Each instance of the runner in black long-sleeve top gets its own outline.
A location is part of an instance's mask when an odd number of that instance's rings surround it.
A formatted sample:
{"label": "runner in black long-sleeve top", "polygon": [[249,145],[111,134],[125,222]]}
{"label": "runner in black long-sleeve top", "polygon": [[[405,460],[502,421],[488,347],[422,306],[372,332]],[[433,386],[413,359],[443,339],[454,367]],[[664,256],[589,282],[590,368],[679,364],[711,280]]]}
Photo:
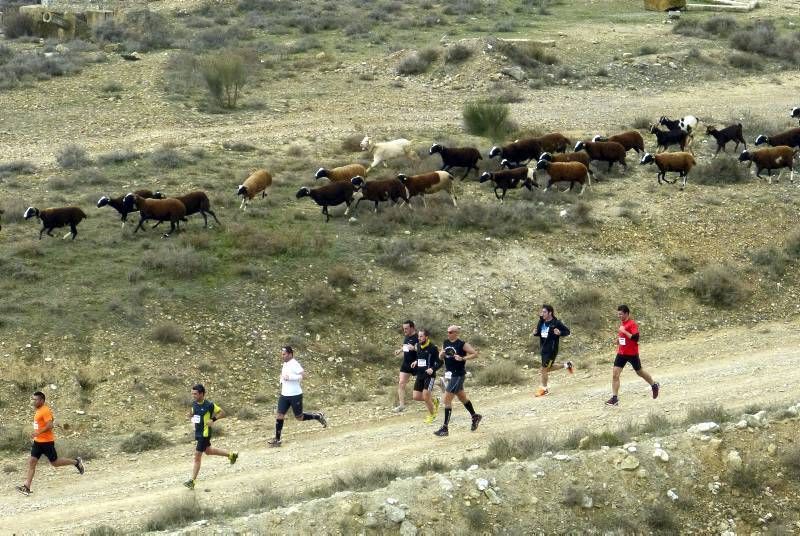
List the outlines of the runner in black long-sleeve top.
{"label": "runner in black long-sleeve top", "polygon": [[573,362],[567,361],[563,364],[555,362],[559,349],[559,339],[570,335],[570,329],[554,316],[554,308],[548,304],[543,304],[540,317],[534,332],[534,336],[539,338],[541,359],[541,385],[534,396],[540,397],[549,394],[548,377],[550,372],[564,367],[571,375],[574,371]]}

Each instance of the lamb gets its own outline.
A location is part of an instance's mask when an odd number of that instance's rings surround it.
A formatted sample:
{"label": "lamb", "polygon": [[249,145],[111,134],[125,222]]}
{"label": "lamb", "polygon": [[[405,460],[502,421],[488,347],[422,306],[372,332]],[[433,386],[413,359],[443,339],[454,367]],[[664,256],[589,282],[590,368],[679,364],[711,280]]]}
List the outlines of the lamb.
{"label": "lamb", "polygon": [[413,161],[418,161],[418,157],[412,148],[409,140],[402,138],[384,142],[373,143],[369,136],[365,136],[360,144],[362,151],[371,151],[373,154],[373,161],[367,169],[363,176],[365,176],[374,168],[383,163],[384,167],[388,167],[386,161],[399,157],[404,156]]}
{"label": "lamb", "polygon": [[[517,168],[501,170],[493,172],[484,172],[480,177],[479,182],[482,183],[492,180],[495,197],[503,203],[508,189],[516,189],[522,186],[526,187],[528,190],[532,190],[532,186],[538,187],[535,178],[535,170],[527,167],[517,167]],[[502,190],[502,195],[498,195],[498,190]]]}
{"label": "lamb", "polygon": [[689,152],[693,153],[690,141],[691,136],[689,132],[677,129],[675,130],[663,131],[658,129],[656,125],[651,125],[650,132],[656,136],[657,142],[656,153],[660,147],[665,151],[672,145],[680,145],[681,151],[685,151],[688,145]]}
{"label": "lamb", "polygon": [[152,219],[158,222],[169,221],[171,226],[169,232],[162,236],[168,237],[178,228],[181,220],[185,221],[186,211],[185,205],[179,200],[175,198],[157,199],[147,199],[133,193],[129,193],[125,197],[123,202],[129,205],[133,203],[139,211],[140,215],[140,219],[138,224],[134,230],[134,234],[140,229],[144,229],[143,225],[145,221]]}
{"label": "lamb", "polygon": [[500,157],[501,160],[506,159],[513,165],[518,166],[526,163],[533,159],[538,159],[542,152],[544,152],[538,138],[527,138],[516,141],[503,146],[495,146],[491,148],[488,154],[488,158]]}
{"label": "lamb", "polygon": [[[655,154],[645,153],[640,162],[641,166],[655,163],[659,169],[659,173],[657,174],[658,184],[660,185],[663,179],[666,183],[672,184],[682,177],[683,180],[681,190],[685,189],[687,176],[696,163],[694,156],[686,152],[675,152],[673,153],[665,153]],[[680,176],[676,180],[670,181],[666,179],[666,172],[678,172]]]}
{"label": "lamb", "polygon": [[768,183],[771,184],[771,171],[775,169],[780,169],[777,181],[779,180],[784,168],[790,168],[790,182],[793,182],[793,160],[798,152],[787,146],[776,146],[753,151],[743,150],[739,157],[739,162],[749,161],[751,166],[754,161],[757,169],[756,174],[757,178],[763,178],[760,174],[763,169],[767,169],[768,173]]}
{"label": "lamb", "polygon": [[34,207],[28,207],[23,215],[24,219],[29,219],[35,216],[42,222],[42,228],[39,234],[39,239],[42,240],[42,234],[46,231],[49,236],[52,236],[52,230],[59,227],[70,226],[70,232],[64,235],[63,240],[72,235],[73,241],[78,233],[76,228],[79,223],[88,216],[78,207],[70,206],[71,207],[51,208],[40,210]]}
{"label": "lamb", "polygon": [[266,169],[259,169],[251,174],[238,188],[237,195],[242,195],[242,201],[240,205],[240,209],[247,210],[248,201],[253,199],[260,191],[262,198],[266,197],[268,190],[272,184],[272,176]]}
{"label": "lamb", "polygon": [[627,169],[627,164],[625,159],[626,155],[626,150],[620,143],[611,141],[605,142],[578,141],[575,146],[574,151],[577,152],[585,150],[591,160],[603,161],[608,163],[608,170],[609,172],[615,162],[620,164]]}
{"label": "lamb", "polygon": [[379,202],[391,200],[392,202],[397,203],[398,199],[402,199],[406,205],[410,199],[406,188],[400,180],[396,178],[391,178],[366,182],[363,177],[358,176],[351,179],[355,191],[354,196],[357,200],[352,212],[354,217],[358,206],[362,200],[372,201],[375,205],[374,209],[377,214]]}
{"label": "lamb", "polygon": [[477,164],[478,160],[482,160],[482,157],[478,149],[471,147],[448,148],[436,143],[429,148],[429,154],[432,155],[436,153],[440,154],[443,164],[441,170],[448,171],[452,168],[457,167],[465,168],[465,172],[461,179],[466,178],[469,173],[473,168],[479,174],[479,169]]}
{"label": "lamb", "polygon": [[690,134],[697,126],[699,121],[695,116],[689,115],[676,120],[672,120],[663,115],[657,124],[665,126],[670,130],[681,130]]}
{"label": "lamb", "polygon": [[330,169],[320,168],[315,175],[315,179],[327,178],[332,182],[349,182],[354,177],[366,175],[367,169],[361,164],[354,163]]}
{"label": "lamb", "polygon": [[626,152],[632,149],[636,151],[637,155],[641,152],[645,153],[643,136],[636,130],[631,130],[607,137],[597,135],[591,140],[595,142],[600,141],[613,141],[621,144],[625,148]]}
{"label": "lamb", "polygon": [[[590,166],[590,162],[591,160],[588,154],[584,151],[574,152],[553,155],[549,152],[545,152],[540,155],[540,160],[547,160],[553,162],[579,162],[586,166],[591,179],[595,179],[594,174]],[[500,165],[503,165],[502,161]]]}
{"label": "lamb", "polygon": [[790,117],[797,119],[800,121],[800,107],[794,107],[791,112]]}
{"label": "lamb", "polygon": [[322,207],[322,213],[325,217],[326,224],[330,218],[328,211],[328,206],[336,206],[346,202],[347,208],[344,215],[347,215],[351,204],[353,200],[354,190],[354,185],[350,182],[334,182],[312,189],[305,187],[300,188],[296,194],[297,199],[308,196]]}
{"label": "lamb", "polygon": [[587,185],[591,185],[588,167],[580,162],[554,162],[544,159],[540,159],[537,163],[536,169],[545,171],[548,179],[545,187],[544,192],[547,192],[551,185],[558,182],[570,182],[569,191],[577,183],[582,185],[579,195],[583,194]]}
{"label": "lamb", "polygon": [[[210,207],[210,201],[207,194],[203,191],[197,190],[188,193],[182,196],[173,197],[183,203],[185,207],[187,217],[196,213],[200,213],[204,219],[204,228],[208,228],[207,218],[207,214],[211,214],[217,224],[222,225],[216,216],[214,212]],[[155,193],[162,196],[156,199],[164,199],[160,191]],[[156,227],[162,222],[158,221],[152,228]]]}
{"label": "lamb", "polygon": [[738,150],[738,146],[740,143],[744,144],[744,148],[747,149],[747,145],[742,132],[742,124],[740,123],[725,127],[721,130],[717,130],[714,126],[707,126],[706,133],[709,135],[713,136],[717,144],[717,149],[714,156],[717,156],[721,149],[725,153],[725,147],[729,141],[735,141],[735,146],[734,150]]}
{"label": "lamb", "polygon": [[781,146],[796,147],[800,147],[800,127],[797,127],[772,136],[767,136],[762,134],[757,137],[754,144],[757,146],[765,143],[774,147]]}
{"label": "lamb", "polygon": [[[101,208],[105,206],[110,206],[116,210],[121,215],[122,227],[124,228],[129,213],[137,211],[134,205],[126,206],[123,202],[124,195],[113,198],[109,198],[108,196],[102,196],[97,203],[97,208]],[[159,192],[153,193],[152,191],[144,189],[134,191],[134,193],[145,198],[150,198],[161,199],[164,197]]]}
{"label": "lamb", "polygon": [[429,195],[443,190],[448,192],[454,207],[457,207],[457,198],[453,190],[453,178],[451,174],[445,171],[440,170],[412,176],[407,176],[401,173],[396,177],[403,183],[407,190],[409,198],[419,195],[422,196],[423,205],[427,207],[425,195]]}

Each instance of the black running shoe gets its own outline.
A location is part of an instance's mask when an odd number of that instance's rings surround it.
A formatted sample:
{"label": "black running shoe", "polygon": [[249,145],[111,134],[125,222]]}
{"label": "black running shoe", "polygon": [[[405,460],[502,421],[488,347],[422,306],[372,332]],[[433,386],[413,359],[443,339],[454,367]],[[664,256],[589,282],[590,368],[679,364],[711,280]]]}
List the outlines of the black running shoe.
{"label": "black running shoe", "polygon": [[320,412],[318,413],[317,414],[317,419],[324,428],[327,428],[328,424],[325,416],[324,413]]}
{"label": "black running shoe", "polygon": [[660,386],[659,383],[653,383],[651,387],[652,389],[652,398],[654,399],[658,398]]}
{"label": "black running shoe", "polygon": [[77,456],[75,466],[80,474],[83,475],[85,471],[84,465],[82,460],[79,456],[78,458]]}
{"label": "black running shoe", "polygon": [[618,397],[615,395],[605,402],[606,405],[613,406],[618,406]]}
{"label": "black running shoe", "polygon": [[30,489],[25,485],[24,484],[16,487],[16,490],[22,494],[28,496],[32,493]]}
{"label": "black running shoe", "polygon": [[478,414],[476,414],[472,416],[471,431],[473,431],[477,430],[479,424],[482,419],[482,415]]}
{"label": "black running shoe", "polygon": [[267,442],[270,447],[280,447],[282,442],[281,443],[281,439],[275,438],[273,438]]}
{"label": "black running shoe", "polygon": [[443,426],[440,429],[435,432],[434,431],[434,435],[441,437],[445,437],[449,435],[448,428],[449,427]]}

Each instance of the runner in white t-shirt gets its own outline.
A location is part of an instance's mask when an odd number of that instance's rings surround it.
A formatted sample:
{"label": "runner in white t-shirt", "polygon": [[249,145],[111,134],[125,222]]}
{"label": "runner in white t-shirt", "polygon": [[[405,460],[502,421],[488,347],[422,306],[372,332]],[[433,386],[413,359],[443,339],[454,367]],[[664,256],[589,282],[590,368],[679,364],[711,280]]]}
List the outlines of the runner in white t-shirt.
{"label": "runner in white t-shirt", "polygon": [[275,437],[267,442],[272,447],[281,447],[281,436],[285,415],[291,406],[295,417],[299,421],[310,420],[318,420],[323,427],[327,427],[327,422],[324,413],[303,413],[303,406],[301,381],[305,375],[304,369],[294,357],[293,350],[290,346],[284,346],[281,351],[283,364],[280,376],[281,392],[279,397],[276,418],[276,430]]}

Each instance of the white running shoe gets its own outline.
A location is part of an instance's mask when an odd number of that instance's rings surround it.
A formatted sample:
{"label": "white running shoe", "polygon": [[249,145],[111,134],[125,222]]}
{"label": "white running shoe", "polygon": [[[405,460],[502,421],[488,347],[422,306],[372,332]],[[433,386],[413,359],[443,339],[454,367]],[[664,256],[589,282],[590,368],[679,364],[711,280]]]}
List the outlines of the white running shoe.
{"label": "white running shoe", "polygon": [[395,413],[399,413],[404,411],[405,410],[405,406],[403,405],[399,405],[395,407],[394,406],[393,410]]}

